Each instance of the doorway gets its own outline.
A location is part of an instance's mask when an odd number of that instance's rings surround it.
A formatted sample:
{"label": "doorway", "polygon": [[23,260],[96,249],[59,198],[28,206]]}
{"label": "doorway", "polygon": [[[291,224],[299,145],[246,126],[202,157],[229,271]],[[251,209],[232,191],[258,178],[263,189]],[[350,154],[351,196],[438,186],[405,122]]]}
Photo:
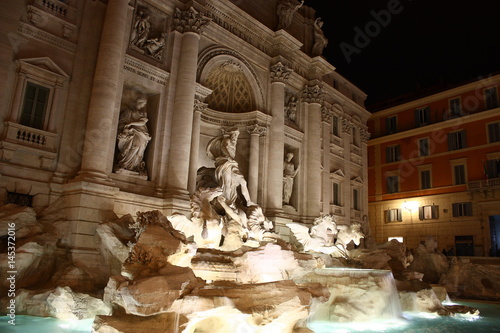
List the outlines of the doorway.
{"label": "doorway", "polygon": [[491,243],[490,256],[493,256],[500,257],[500,215],[491,215],[490,217],[489,215],[490,231],[490,237]]}

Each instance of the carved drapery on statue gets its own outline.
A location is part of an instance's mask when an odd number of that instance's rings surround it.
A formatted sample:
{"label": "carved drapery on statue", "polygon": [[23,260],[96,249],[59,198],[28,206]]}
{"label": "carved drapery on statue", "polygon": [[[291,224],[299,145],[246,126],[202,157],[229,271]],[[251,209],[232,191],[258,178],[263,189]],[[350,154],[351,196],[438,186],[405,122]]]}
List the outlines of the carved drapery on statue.
{"label": "carved drapery on statue", "polygon": [[180,214],[174,214],[168,217],[174,227],[184,233],[187,237],[194,236],[194,240],[199,247],[216,248],[226,251],[233,251],[244,245],[251,246],[259,246],[261,241],[272,241],[278,237],[270,231],[273,227],[271,222],[266,219],[260,206],[252,202],[245,178],[240,172],[238,162],[235,161],[237,140],[240,133],[238,129],[222,129],[222,134],[209,141],[206,148],[206,153],[214,162],[216,168],[201,167],[198,171],[197,188],[191,199],[191,210],[192,216],[191,220]]}
{"label": "carved drapery on statue", "polygon": [[154,59],[158,61],[162,61],[163,56],[166,43],[167,35],[166,29],[167,15],[154,7],[142,3],[137,5],[131,31],[129,47],[133,50]]}
{"label": "carved drapery on statue", "polygon": [[300,164],[296,167],[292,161],[294,155],[292,152],[288,152],[285,156],[283,167],[283,196],[282,194],[283,200],[283,205],[290,205],[290,199],[293,191],[294,179],[297,174],[298,170],[299,170]]}
{"label": "carved drapery on statue", "polygon": [[120,112],[118,127],[117,143],[118,153],[115,166],[115,172],[118,174],[123,174],[139,176],[142,178],[147,178],[146,164],[143,160],[145,150],[151,138],[147,127],[148,117],[146,110],[147,98],[140,95],[136,100],[134,100]]}
{"label": "carved drapery on statue", "polygon": [[328,40],[325,36],[323,32],[322,27],[324,22],[320,19],[322,18],[317,18],[314,23],[314,44],[311,52],[312,56],[318,56],[322,55],[324,49],[327,45],[328,44]]}
{"label": "carved drapery on statue", "polygon": [[280,0],[277,5],[276,13],[277,13],[279,24],[278,22],[277,30],[283,29],[287,29],[290,25],[292,21],[294,13],[304,4],[304,0],[301,1],[300,3],[295,0]]}

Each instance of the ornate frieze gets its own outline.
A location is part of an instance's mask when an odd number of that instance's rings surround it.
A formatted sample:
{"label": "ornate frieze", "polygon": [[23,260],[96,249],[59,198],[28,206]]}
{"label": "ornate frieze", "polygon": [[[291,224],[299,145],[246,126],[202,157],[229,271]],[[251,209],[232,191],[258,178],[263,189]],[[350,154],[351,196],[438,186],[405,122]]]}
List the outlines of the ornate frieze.
{"label": "ornate frieze", "polygon": [[197,11],[192,7],[187,10],[182,11],[176,7],[174,14],[173,25],[174,30],[178,31],[182,33],[189,32],[194,32],[198,34],[201,34],[204,27],[211,21],[208,17]]}
{"label": "ornate frieze", "polygon": [[27,37],[35,39],[39,41],[47,44],[51,46],[73,54],[76,53],[76,44],[72,43],[68,41],[41,30],[35,27],[25,23],[19,22],[18,32]]}
{"label": "ornate frieze", "polygon": [[[204,14],[213,22],[228,31],[265,53],[269,54],[273,47],[272,43],[264,39],[256,33],[250,29],[246,27],[230,16],[226,13],[217,8],[211,1],[207,1],[206,7],[208,11]],[[217,1],[217,6],[220,6],[219,1]]]}
{"label": "ornate frieze", "polygon": [[169,73],[161,70],[158,68],[150,65],[137,59],[127,55],[125,59],[124,68],[125,70],[160,84],[165,85],[169,77]]}
{"label": "ornate frieze", "polygon": [[321,104],[324,98],[324,94],[322,91],[321,87],[319,85],[315,85],[313,86],[305,86],[302,92],[302,99],[304,102],[311,103],[317,103]]}
{"label": "ornate frieze", "polygon": [[292,72],[288,67],[284,65],[280,62],[279,62],[270,67],[270,71],[271,79],[272,82],[285,82],[289,77]]}

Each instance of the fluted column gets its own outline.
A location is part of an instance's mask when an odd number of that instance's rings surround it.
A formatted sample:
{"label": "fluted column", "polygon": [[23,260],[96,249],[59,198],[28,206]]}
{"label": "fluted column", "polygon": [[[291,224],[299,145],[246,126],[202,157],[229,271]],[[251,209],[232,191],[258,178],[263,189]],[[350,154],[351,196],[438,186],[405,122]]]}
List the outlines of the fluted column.
{"label": "fluted column", "polygon": [[270,67],[271,81],[271,113],[272,117],[271,124],[269,131],[269,160],[267,190],[267,211],[278,211],[282,209],[283,166],[284,152],[284,127],[285,89],[285,83],[292,71],[279,62]]}
{"label": "fluted column", "polygon": [[99,180],[105,180],[110,169],[112,160],[109,159],[110,153],[107,148],[113,146],[110,142],[115,140],[116,131],[111,128],[113,121],[118,115],[119,110],[116,106],[117,94],[121,93],[121,87],[118,87],[123,66],[122,62],[125,39],[122,32],[128,31],[127,16],[129,9],[128,0],[108,0],[104,23],[102,30],[101,38],[91,94],[85,134],[81,168],[78,176]]}
{"label": "fluted column", "polygon": [[174,28],[179,32],[183,34],[181,44],[176,85],[175,99],[174,104],[174,112],[172,116],[171,135],[167,182],[167,192],[171,195],[179,195],[183,196],[188,194],[188,184],[190,169],[191,145],[193,130],[193,107],[195,99],[195,88],[200,36],[201,29],[209,22],[203,15],[192,8],[188,10],[184,11],[176,9],[174,17]]}
{"label": "fluted column", "polygon": [[251,136],[250,139],[249,174],[248,185],[250,197],[254,202],[258,202],[257,197],[258,196],[259,170],[260,142],[259,137],[266,134],[266,128],[257,124],[247,126],[247,130]]}
{"label": "fluted column", "polygon": [[323,186],[322,197],[323,204],[322,209],[323,214],[328,214],[330,211],[330,203],[332,200],[332,185],[330,179],[330,146],[331,126],[330,122],[332,115],[330,111],[326,107],[322,107],[321,114],[322,112],[322,133],[323,165],[322,182]]}
{"label": "fluted column", "polygon": [[352,131],[353,123],[348,119],[344,117],[342,120],[342,129],[344,141],[344,158],[345,162],[344,175],[345,175],[343,187],[343,196],[346,200],[344,202],[344,206],[346,217],[350,217],[352,206],[352,194],[351,177],[352,173],[351,168],[351,160],[350,162],[351,151]]}
{"label": "fluted column", "polygon": [[195,99],[193,120],[192,133],[191,149],[190,158],[190,165],[188,181],[188,190],[191,195],[195,192],[196,188],[196,184],[198,164],[198,158],[200,143],[200,136],[201,114],[203,110],[207,108],[208,104],[204,103],[197,99]]}
{"label": "fluted column", "polygon": [[323,93],[318,85],[312,86],[305,86],[302,95],[303,102],[307,103],[307,149],[306,153],[307,159],[307,165],[306,212],[307,216],[311,218],[319,216],[321,209],[321,189],[322,187],[321,178],[322,173],[321,166],[321,104],[323,97]]}

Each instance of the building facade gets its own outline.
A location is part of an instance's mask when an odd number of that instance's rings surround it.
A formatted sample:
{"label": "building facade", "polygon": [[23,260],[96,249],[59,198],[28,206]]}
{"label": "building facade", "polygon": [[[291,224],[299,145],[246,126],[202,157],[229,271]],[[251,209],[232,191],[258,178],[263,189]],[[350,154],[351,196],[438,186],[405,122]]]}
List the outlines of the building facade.
{"label": "building facade", "polygon": [[[93,237],[97,223],[140,211],[159,210],[165,214],[176,212],[189,213],[190,197],[194,192],[204,169],[215,166],[205,150],[210,140],[229,128],[239,130],[235,160],[248,184],[249,197],[264,209],[266,216],[274,221],[277,232],[286,233],[285,223],[292,221],[310,223],[321,214],[336,214],[339,225],[365,221],[368,213],[367,188],[367,121],[370,115],[364,107],[365,94],[338,73],[320,54],[327,43],[314,9],[295,1],[163,0],[31,0],[26,2],[7,0],[1,15],[0,76],[0,113],[3,121],[0,125],[0,200],[5,203],[30,204],[40,214],[57,209],[69,231],[61,243],[81,259],[91,259],[94,254]],[[283,199],[284,170],[292,170],[293,178]]]}
{"label": "building facade", "polygon": [[499,250],[500,211],[500,111],[498,97],[500,75],[494,75],[373,113],[368,123],[372,138],[368,143],[369,159],[369,215],[372,232],[379,243],[395,237],[413,249],[430,235],[438,241],[439,250],[452,251],[452,254],[468,256],[487,256]]}

